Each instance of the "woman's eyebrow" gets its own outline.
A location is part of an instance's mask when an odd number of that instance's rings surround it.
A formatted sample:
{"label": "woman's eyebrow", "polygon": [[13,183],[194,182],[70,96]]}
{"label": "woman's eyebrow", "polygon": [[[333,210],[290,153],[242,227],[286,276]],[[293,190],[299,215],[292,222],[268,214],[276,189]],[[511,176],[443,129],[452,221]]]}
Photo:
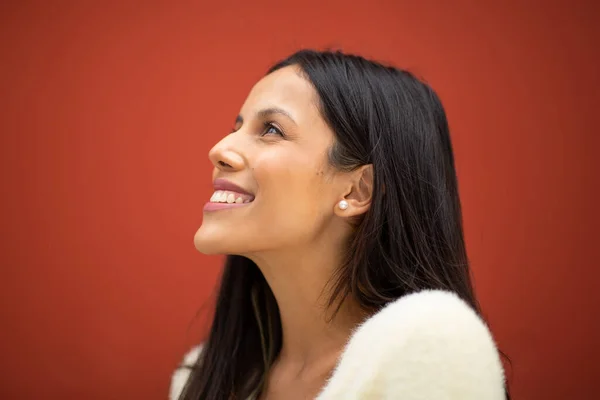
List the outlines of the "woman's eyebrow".
{"label": "woman's eyebrow", "polygon": [[[271,108],[262,109],[256,113],[257,118],[266,119],[270,117],[275,114],[281,115],[287,118],[295,125],[297,125],[296,121],[292,117],[290,113],[283,109],[276,107],[269,107]],[[243,124],[244,120],[242,116],[238,115],[235,122],[237,126],[237,124]]]}
{"label": "woman's eyebrow", "polygon": [[290,113],[283,109],[276,107],[271,107],[258,111],[257,113],[257,117],[262,118],[264,119],[273,115],[274,114],[278,114],[283,116],[287,118],[293,123],[297,125],[296,121],[293,118]]}

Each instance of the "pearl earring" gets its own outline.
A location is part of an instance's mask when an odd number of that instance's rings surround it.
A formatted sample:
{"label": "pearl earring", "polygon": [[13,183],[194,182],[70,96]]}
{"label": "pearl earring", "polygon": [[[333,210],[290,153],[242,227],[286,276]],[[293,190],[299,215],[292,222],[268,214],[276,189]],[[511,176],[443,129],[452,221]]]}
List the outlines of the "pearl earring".
{"label": "pearl earring", "polygon": [[349,207],[349,203],[345,200],[341,200],[338,204],[338,206],[341,210],[345,210]]}

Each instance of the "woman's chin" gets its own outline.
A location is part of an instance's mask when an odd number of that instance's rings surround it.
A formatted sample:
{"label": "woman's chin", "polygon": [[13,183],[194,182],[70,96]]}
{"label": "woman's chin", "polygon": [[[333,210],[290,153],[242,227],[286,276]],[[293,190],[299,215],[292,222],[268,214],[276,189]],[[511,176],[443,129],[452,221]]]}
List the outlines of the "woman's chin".
{"label": "woman's chin", "polygon": [[194,245],[197,250],[201,253],[209,255],[224,254],[219,251],[219,244],[217,240],[212,240],[204,235],[202,235],[199,230],[194,237]]}
{"label": "woman's chin", "polygon": [[217,232],[210,232],[202,227],[200,227],[194,237],[194,247],[201,253],[208,255],[215,255],[232,254],[231,239],[217,234]]}

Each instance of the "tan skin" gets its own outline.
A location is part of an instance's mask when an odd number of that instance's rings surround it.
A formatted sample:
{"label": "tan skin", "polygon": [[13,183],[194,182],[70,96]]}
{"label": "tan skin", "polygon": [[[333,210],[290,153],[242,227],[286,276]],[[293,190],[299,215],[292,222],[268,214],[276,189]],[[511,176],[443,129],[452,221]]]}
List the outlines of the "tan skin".
{"label": "tan skin", "polygon": [[[233,132],[225,137],[210,150],[209,156],[214,165],[213,179],[225,178],[256,196],[252,202],[241,207],[204,213],[203,222],[194,239],[196,249],[207,254],[233,254],[242,255],[254,261],[263,273],[275,296],[281,314],[283,337],[282,349],[270,372],[261,400],[293,399],[313,399],[326,383],[352,331],[366,316],[353,299],[347,299],[333,321],[324,306],[327,297],[321,294],[335,267],[340,265],[347,242],[353,231],[351,218],[363,214],[370,206],[372,187],[372,167],[367,165],[351,172],[342,172],[329,165],[327,154],[334,141],[334,135],[319,112],[316,91],[295,67],[286,67],[265,77],[254,86],[242,107]],[[338,207],[339,200],[346,200],[350,205],[345,211]]]}

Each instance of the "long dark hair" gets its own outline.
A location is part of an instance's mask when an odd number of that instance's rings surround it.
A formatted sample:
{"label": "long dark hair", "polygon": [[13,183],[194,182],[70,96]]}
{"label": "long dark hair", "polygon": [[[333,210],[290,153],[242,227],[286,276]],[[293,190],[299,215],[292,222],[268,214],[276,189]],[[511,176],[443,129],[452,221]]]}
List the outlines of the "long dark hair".
{"label": "long dark hair", "polygon": [[[473,291],[465,247],[455,165],[446,115],[438,96],[430,87],[409,72],[341,52],[303,50],[276,64],[267,73],[289,66],[296,66],[315,89],[320,100],[320,112],[335,134],[335,142],[328,155],[331,165],[341,170],[350,171],[370,163],[374,172],[374,188],[371,206],[359,222],[352,242],[348,247],[345,262],[337,269],[328,286],[329,306],[339,305],[347,296],[352,296],[364,310],[375,312],[387,304],[409,293],[429,289],[440,289],[454,292],[479,313],[479,307]],[[263,387],[270,367],[281,349],[282,333],[278,307],[272,291],[255,263],[242,256],[227,256],[212,326],[201,356],[192,370],[180,400],[216,400],[245,399]]]}

